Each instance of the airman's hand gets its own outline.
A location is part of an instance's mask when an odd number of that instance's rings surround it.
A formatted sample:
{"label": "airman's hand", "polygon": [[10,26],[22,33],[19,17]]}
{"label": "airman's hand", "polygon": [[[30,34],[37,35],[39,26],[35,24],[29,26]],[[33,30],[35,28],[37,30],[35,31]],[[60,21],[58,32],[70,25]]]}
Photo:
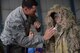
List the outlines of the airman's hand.
{"label": "airman's hand", "polygon": [[44,40],[49,40],[53,35],[54,37],[55,32],[56,34],[56,29],[52,27],[47,29],[46,29],[45,33],[43,37]]}

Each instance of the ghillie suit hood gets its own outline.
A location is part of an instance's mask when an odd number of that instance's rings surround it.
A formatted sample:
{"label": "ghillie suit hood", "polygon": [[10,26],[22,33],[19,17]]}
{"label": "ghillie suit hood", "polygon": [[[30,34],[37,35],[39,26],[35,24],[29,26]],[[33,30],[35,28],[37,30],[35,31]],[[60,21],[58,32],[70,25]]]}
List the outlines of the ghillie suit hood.
{"label": "ghillie suit hood", "polygon": [[[75,17],[70,9],[68,8],[57,5],[54,5],[48,12],[46,17],[45,20],[46,28],[49,28],[53,26],[57,28],[57,32],[54,36],[54,37],[51,38],[48,42],[47,44],[46,42],[46,47],[47,49],[47,45],[49,49],[48,50],[53,52],[54,53],[63,53],[61,52],[66,53],[71,53],[80,52],[80,28],[76,25],[75,18]],[[60,15],[61,16],[61,20],[65,19],[64,18],[67,20],[61,23],[61,25],[56,24],[55,20],[54,20],[56,16],[57,16]],[[66,22],[66,24],[64,28],[63,26],[64,24],[62,23],[65,23]],[[52,49],[54,50],[51,50]]]}

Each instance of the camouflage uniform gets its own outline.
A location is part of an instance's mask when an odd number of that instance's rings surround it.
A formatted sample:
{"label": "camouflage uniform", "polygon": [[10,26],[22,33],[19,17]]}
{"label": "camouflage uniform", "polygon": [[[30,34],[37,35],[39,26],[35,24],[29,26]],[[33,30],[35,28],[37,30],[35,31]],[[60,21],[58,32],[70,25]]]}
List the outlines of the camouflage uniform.
{"label": "camouflage uniform", "polygon": [[[46,28],[48,28],[52,26],[54,26],[54,22],[51,16],[49,15],[53,12],[54,12],[61,15],[61,19],[67,18],[66,19],[66,23],[67,23],[65,27],[61,26],[64,24],[60,25],[56,24],[56,26],[55,26],[57,29],[57,31],[55,35],[53,35],[55,36],[51,38],[53,39],[48,40],[46,44],[46,48],[49,48],[47,49],[48,51],[46,52],[51,53],[80,53],[80,36],[79,32],[80,34],[80,29],[79,28],[76,24],[75,19],[75,17],[71,11],[71,10],[65,7],[62,7],[58,5],[56,5],[52,7],[48,13],[45,19],[46,20],[48,20],[44,23],[46,23]],[[64,20],[64,22],[65,22],[65,21]]]}
{"label": "camouflage uniform", "polygon": [[[19,52],[20,53],[21,52],[21,49],[22,47],[39,47],[40,44],[44,43],[44,39],[43,39],[43,36],[41,36],[41,34],[37,34],[34,36],[34,38],[30,39],[29,36],[27,35],[27,33],[30,28],[30,21],[32,20],[28,19],[29,17],[28,17],[24,13],[21,6],[17,7],[15,10],[12,11],[12,12],[8,15],[8,17],[6,18],[5,25],[4,25],[4,28],[0,36],[0,38],[2,42],[5,46],[7,46],[7,45],[17,45],[12,48],[11,52],[16,53],[17,52],[17,53]],[[20,46],[22,46],[20,47]],[[7,47],[6,47],[7,48]],[[20,49],[19,48],[20,48]],[[14,50],[13,49],[14,49]],[[19,49],[19,50],[18,49]],[[12,51],[13,50],[13,51]],[[6,51],[5,51],[6,52]],[[9,52],[8,53],[9,53]]]}

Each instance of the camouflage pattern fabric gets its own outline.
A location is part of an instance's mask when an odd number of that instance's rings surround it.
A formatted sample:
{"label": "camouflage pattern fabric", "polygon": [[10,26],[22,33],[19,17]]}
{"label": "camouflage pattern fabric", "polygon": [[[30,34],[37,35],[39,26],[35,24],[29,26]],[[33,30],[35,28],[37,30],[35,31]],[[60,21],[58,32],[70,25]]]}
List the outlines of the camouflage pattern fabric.
{"label": "camouflage pattern fabric", "polygon": [[[45,46],[46,44],[46,53],[80,53],[80,28],[76,25],[75,18],[75,17],[70,9],[68,8],[57,5],[54,5],[48,12],[46,18],[45,17],[46,22],[45,20],[46,29],[47,28],[54,26],[57,28],[57,32],[54,36],[54,38],[53,36],[50,40],[46,41]],[[55,24],[51,16],[51,13],[56,13],[60,15],[61,16],[61,20],[64,20],[64,18],[67,20],[62,22],[64,23],[61,23],[61,25]],[[62,24],[65,23],[67,24],[63,27],[64,24]]]}

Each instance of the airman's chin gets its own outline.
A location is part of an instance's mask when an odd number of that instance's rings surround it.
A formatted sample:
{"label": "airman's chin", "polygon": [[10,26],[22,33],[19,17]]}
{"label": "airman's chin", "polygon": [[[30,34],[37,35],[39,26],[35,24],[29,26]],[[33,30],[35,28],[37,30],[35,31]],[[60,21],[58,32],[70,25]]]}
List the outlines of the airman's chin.
{"label": "airman's chin", "polygon": [[28,16],[34,17],[36,15],[34,14],[30,15]]}

